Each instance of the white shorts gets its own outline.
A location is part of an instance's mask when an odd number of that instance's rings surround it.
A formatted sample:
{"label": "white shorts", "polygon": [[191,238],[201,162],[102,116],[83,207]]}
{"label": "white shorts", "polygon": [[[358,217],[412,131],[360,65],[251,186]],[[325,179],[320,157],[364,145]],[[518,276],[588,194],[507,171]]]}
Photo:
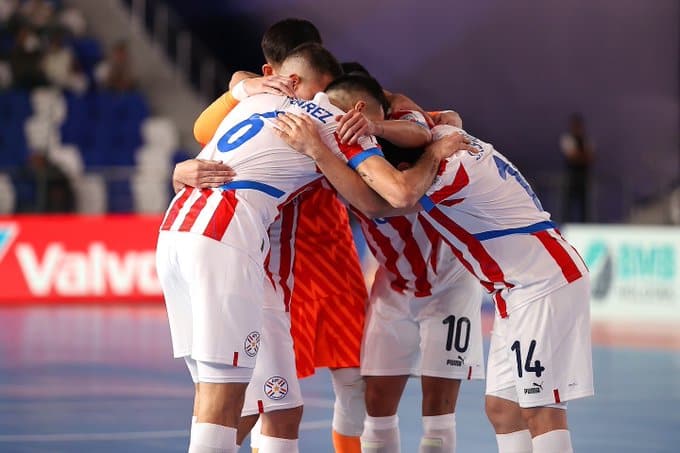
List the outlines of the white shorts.
{"label": "white shorts", "polygon": [[156,253],[157,274],[164,294],[169,320],[174,356],[179,357],[189,356],[195,360],[249,368],[254,368],[260,342],[262,299],[264,279],[262,263],[257,263],[242,251],[220,242],[195,233],[167,231],[160,231]]}
{"label": "white shorts", "polygon": [[518,402],[521,407],[539,407],[594,395],[593,381],[590,314],[590,286],[588,274],[581,278],[545,296],[511,312],[507,318],[496,316],[492,333],[488,362],[488,369],[486,394]]}
{"label": "white shorts", "polygon": [[[264,308],[261,346],[252,378],[247,388],[242,414],[244,416],[273,411],[298,407],[303,405],[302,395],[297,375],[293,345],[293,341],[290,331],[290,314],[282,309]],[[271,284],[265,284],[267,293]]]}
{"label": "white shorts", "polygon": [[371,292],[361,354],[361,374],[367,376],[420,375],[453,379],[484,379],[483,344],[481,326],[482,289],[478,281],[464,269],[446,284],[439,284],[441,290],[428,297],[406,296],[393,290],[386,272],[381,267],[377,272]]}

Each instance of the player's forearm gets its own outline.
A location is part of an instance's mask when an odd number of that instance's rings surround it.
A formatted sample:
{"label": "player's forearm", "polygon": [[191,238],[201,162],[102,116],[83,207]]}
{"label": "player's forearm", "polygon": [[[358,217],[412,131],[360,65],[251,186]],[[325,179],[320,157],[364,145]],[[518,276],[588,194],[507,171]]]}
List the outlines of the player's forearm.
{"label": "player's forearm", "polygon": [[367,216],[371,218],[389,215],[394,209],[390,204],[372,189],[367,184],[357,172],[353,170],[342,160],[333,154],[331,150],[324,146],[325,149],[320,149],[314,158],[317,166],[326,177],[331,184],[348,202]]}
{"label": "player's forearm", "polygon": [[411,121],[396,120],[375,121],[376,135],[381,137],[400,147],[407,148],[415,148],[425,146],[431,141],[432,137],[429,130]]}
{"label": "player's forearm", "polygon": [[245,71],[237,71],[232,74],[229,85],[229,90],[233,90],[234,86],[241,82],[243,80],[250,78],[260,77],[256,74],[251,72]]}
{"label": "player's forearm", "polygon": [[432,184],[439,166],[439,159],[432,151],[427,150],[412,168],[402,171],[397,170],[383,158],[370,158],[358,165],[357,171],[367,184],[389,203],[394,208],[413,211],[421,209],[418,202]]}
{"label": "player's forearm", "polygon": [[221,122],[226,116],[239,102],[231,96],[230,92],[226,92],[203,111],[196,120],[193,129],[195,140],[203,146],[210,141],[214,135]]}

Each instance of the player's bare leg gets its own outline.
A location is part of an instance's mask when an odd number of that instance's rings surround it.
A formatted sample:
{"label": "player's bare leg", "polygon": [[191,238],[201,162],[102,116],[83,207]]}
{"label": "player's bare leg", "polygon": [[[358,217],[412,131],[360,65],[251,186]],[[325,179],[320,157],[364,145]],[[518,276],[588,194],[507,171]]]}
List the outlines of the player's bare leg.
{"label": "player's bare leg", "polygon": [[365,376],[366,387],[365,396],[367,416],[364,425],[364,429],[361,439],[362,453],[400,453],[400,441],[397,412],[399,402],[408,379],[408,375],[401,376]]}
{"label": "player's bare leg", "polygon": [[521,409],[522,416],[527,424],[532,437],[533,453],[546,453],[550,452],[561,453],[573,453],[570,435],[568,430],[567,419],[566,406],[560,407],[547,407],[526,408]]}
{"label": "player's bare leg", "polygon": [[303,412],[303,405],[298,407],[262,413],[262,423],[260,440],[259,445],[259,452],[264,453],[298,453],[298,448],[299,428]]}
{"label": "player's bare leg", "polygon": [[213,453],[217,452],[230,453],[236,453],[236,433],[245,394],[247,383],[222,383],[222,384],[199,382],[197,417],[196,422],[192,428],[191,439],[189,447],[189,453]]}
{"label": "player's bare leg", "polygon": [[237,429],[237,445],[241,446],[243,442],[248,435],[249,434],[253,435],[252,432],[259,418],[259,414],[254,414],[256,415],[241,416]]}
{"label": "player's bare leg", "polygon": [[421,376],[421,382],[423,398],[422,403],[423,424],[424,432],[419,449],[419,453],[433,453],[454,452],[456,444],[456,432],[455,409],[461,382],[459,379],[451,379],[428,376]]}
{"label": "player's bare leg", "polygon": [[198,411],[199,388],[199,387],[197,383],[195,385],[195,394],[194,399],[192,416],[191,423],[191,428],[196,423]]}
{"label": "player's bare leg", "polygon": [[330,370],[335,397],[332,427],[333,446],[336,453],[361,453],[360,437],[363,431],[363,427],[366,411],[364,397],[365,384],[358,367],[351,367],[347,368],[334,368]]}
{"label": "player's bare leg", "polygon": [[519,405],[511,400],[489,395],[486,395],[485,402],[485,407],[487,416],[493,427],[496,434],[499,453],[532,453],[531,435],[529,431],[528,426],[522,415]]}

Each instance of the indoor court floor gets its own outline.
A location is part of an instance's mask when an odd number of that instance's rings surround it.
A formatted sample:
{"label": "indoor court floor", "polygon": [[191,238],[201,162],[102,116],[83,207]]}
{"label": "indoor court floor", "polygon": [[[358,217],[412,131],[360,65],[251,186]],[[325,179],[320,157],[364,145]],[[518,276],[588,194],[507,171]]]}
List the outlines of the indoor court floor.
{"label": "indoor court floor", "polygon": [[[184,452],[187,448],[193,387],[183,362],[171,358],[169,334],[164,306],[145,306],[0,308],[0,452],[127,452]],[[569,412],[575,452],[599,453],[680,452],[680,329],[676,326],[594,325],[594,358],[596,397],[569,403]],[[306,405],[300,445],[300,452],[331,452],[330,425],[332,410],[332,392],[328,373],[321,369],[315,376],[302,382]],[[495,438],[483,412],[483,382],[477,381],[463,384],[457,412],[458,452],[495,452]],[[403,453],[416,452],[420,434],[418,381],[410,380],[399,412]],[[490,326],[491,314],[488,308],[485,312],[485,330]]]}

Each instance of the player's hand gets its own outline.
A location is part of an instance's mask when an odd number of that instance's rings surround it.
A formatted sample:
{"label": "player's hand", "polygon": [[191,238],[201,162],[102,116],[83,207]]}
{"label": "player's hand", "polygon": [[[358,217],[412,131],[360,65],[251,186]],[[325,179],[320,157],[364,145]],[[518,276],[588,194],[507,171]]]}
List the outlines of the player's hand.
{"label": "player's hand", "polygon": [[215,188],[232,181],[236,175],[232,168],[219,161],[198,159],[192,159],[176,164],[173,174],[173,187],[176,193],[186,186],[201,188]]}
{"label": "player's hand", "polygon": [[405,110],[416,111],[420,112],[424,117],[428,123],[430,127],[434,126],[432,119],[429,114],[422,109],[417,103],[408,97],[402,94],[396,93],[390,93],[388,97],[390,104],[390,112],[396,112]]}
{"label": "player's hand", "polygon": [[435,125],[450,125],[455,127],[462,128],[462,119],[458,113],[450,110],[440,112],[432,118]]}
{"label": "player's hand", "polygon": [[363,115],[359,110],[351,109],[344,115],[336,117],[338,124],[336,132],[342,144],[348,144],[352,145],[357,143],[359,138],[366,135],[375,135],[376,129],[375,124]]}
{"label": "player's hand", "polygon": [[326,147],[321,138],[314,122],[308,115],[298,115],[291,113],[286,113],[277,117],[274,121],[275,126],[274,130],[277,135],[295,150],[312,158],[316,158],[319,152],[323,151]]}
{"label": "player's hand", "polygon": [[295,97],[293,85],[293,81],[291,78],[277,75],[272,75],[246,79],[244,82],[244,88],[248,96],[258,94],[265,93]]}
{"label": "player's hand", "polygon": [[458,151],[464,150],[475,154],[479,152],[479,150],[470,145],[470,140],[460,133],[453,133],[455,134],[448,135],[430,144],[426,149],[432,153],[441,160],[443,160],[453,155]]}

